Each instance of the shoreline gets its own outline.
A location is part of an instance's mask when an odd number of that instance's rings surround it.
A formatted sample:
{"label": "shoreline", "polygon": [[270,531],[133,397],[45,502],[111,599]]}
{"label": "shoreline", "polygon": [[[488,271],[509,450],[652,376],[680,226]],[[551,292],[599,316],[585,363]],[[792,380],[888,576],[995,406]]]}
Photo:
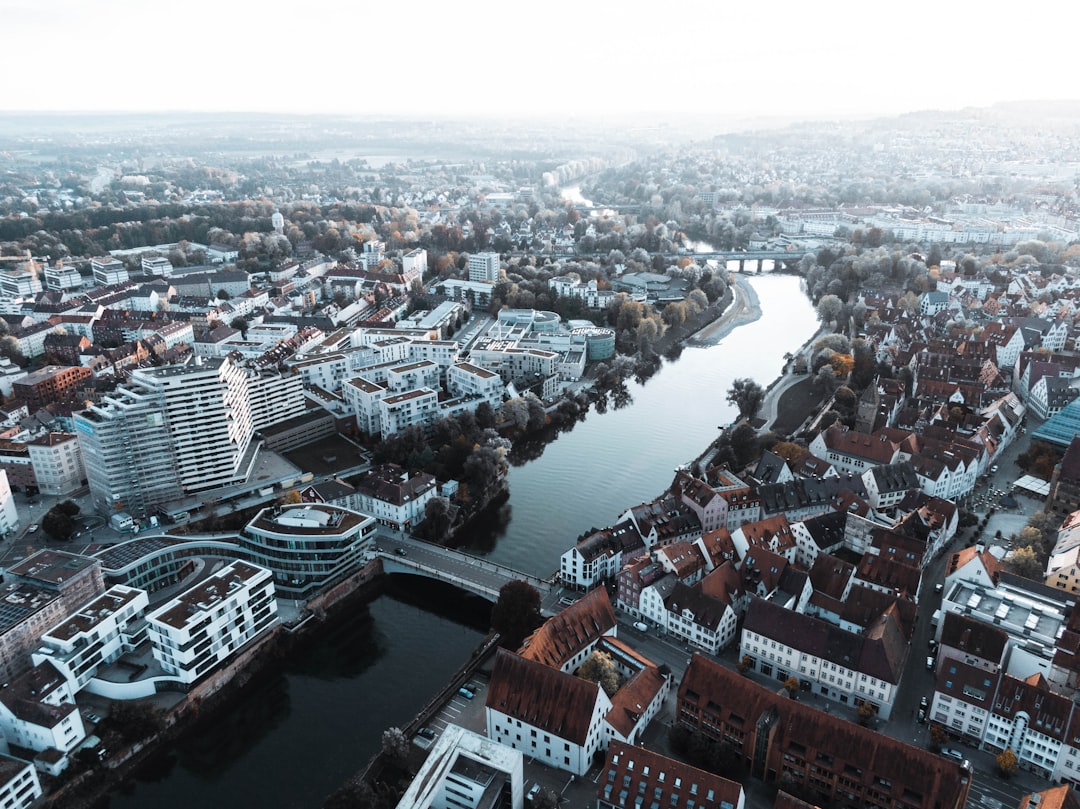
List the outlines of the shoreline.
{"label": "shoreline", "polygon": [[747,277],[738,275],[735,282],[731,287],[733,294],[733,301],[726,311],[717,319],[685,338],[685,345],[704,346],[715,345],[737,328],[760,319],[762,313],[759,300]]}

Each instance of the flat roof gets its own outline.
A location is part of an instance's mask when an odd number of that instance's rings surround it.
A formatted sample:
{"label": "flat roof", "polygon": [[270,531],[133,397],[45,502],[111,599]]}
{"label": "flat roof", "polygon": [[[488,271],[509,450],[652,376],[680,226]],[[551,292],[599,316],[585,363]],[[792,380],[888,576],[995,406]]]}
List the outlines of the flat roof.
{"label": "flat roof", "polygon": [[91,557],[61,551],[41,550],[8,569],[9,573],[26,580],[41,582],[51,585],[58,585],[98,563]]}
{"label": "flat roof", "polygon": [[195,586],[185,591],[147,617],[177,629],[181,629],[202,613],[209,610],[241,586],[262,576],[270,577],[270,570],[241,561],[235,561],[220,570]]}

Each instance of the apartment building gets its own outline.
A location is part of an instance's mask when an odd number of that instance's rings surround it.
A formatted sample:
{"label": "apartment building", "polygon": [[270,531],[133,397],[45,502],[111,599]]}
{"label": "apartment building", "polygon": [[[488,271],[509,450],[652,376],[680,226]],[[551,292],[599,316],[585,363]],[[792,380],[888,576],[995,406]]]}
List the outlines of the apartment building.
{"label": "apartment building", "polygon": [[277,608],[272,571],[241,561],[235,561],[145,616],[147,631],[153,647],[153,654],[164,670],[178,679],[182,684],[190,686],[277,623]]}
{"label": "apartment building", "polygon": [[666,809],[694,809],[699,806],[720,809],[744,809],[745,795],[741,784],[696,768],[641,747],[633,747],[620,742],[611,742],[604,765],[600,771],[597,793],[597,809],[639,809],[647,800]]}
{"label": "apartment building", "polygon": [[81,488],[86,477],[77,435],[71,433],[51,432],[26,442],[40,493],[44,495],[66,496]]}
{"label": "apartment building", "polygon": [[468,262],[468,280],[474,282],[485,282],[494,283],[498,282],[500,275],[500,258],[498,253],[490,252],[482,252],[469,255]]}
{"label": "apartment building", "polygon": [[129,274],[123,262],[111,257],[93,257],[90,262],[95,285],[99,287],[110,286],[129,282]]}
{"label": "apartment building", "polygon": [[34,764],[6,755],[0,754],[0,806],[4,809],[27,809],[43,794]]}
{"label": "apartment building", "polygon": [[99,669],[131,650],[145,639],[145,628],[140,619],[148,604],[148,598],[145,591],[117,584],[96,598],[82,606],[44,634],[32,657],[35,666],[47,661],[59,671],[73,694],[85,689],[96,676]]}

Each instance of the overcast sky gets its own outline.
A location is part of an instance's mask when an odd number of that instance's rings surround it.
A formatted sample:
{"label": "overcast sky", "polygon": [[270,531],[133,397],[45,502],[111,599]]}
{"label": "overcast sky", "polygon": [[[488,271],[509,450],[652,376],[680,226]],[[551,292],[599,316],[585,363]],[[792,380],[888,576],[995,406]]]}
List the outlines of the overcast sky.
{"label": "overcast sky", "polygon": [[0,110],[202,110],[492,116],[529,113],[558,117],[717,112],[724,115],[836,115],[984,106],[999,101],[1080,98],[1080,67],[1069,43],[1080,19],[1080,6],[1070,2],[978,3],[955,0],[908,0],[892,3],[789,0],[632,0],[448,1],[317,0],[284,4],[243,0],[0,0],[4,65],[0,86]]}

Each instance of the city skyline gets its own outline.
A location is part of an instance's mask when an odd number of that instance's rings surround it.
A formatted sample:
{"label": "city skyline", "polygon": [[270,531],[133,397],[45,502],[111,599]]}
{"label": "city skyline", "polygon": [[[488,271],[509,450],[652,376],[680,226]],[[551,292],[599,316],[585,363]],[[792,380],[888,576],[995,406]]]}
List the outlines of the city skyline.
{"label": "city skyline", "polygon": [[[923,0],[872,13],[845,1],[824,8],[789,1],[720,9],[697,0],[679,0],[650,15],[631,8],[617,17],[607,7],[556,0],[540,9],[512,10],[486,0],[463,6],[420,1],[406,14],[388,4],[359,8],[331,0],[306,16],[248,4],[229,5],[194,0],[181,11],[127,0],[109,0],[91,5],[64,0],[44,5],[27,0],[0,0],[6,31],[9,71],[0,111],[197,111],[323,113],[434,117],[558,116],[622,118],[650,114],[698,116],[860,116],[989,105],[1017,100],[1059,100],[1077,97],[1066,49],[1041,49],[1036,60],[994,56],[979,44],[999,42],[1006,29],[1001,18]],[[1066,24],[1079,12],[1036,2],[1024,19],[1054,19]]]}

